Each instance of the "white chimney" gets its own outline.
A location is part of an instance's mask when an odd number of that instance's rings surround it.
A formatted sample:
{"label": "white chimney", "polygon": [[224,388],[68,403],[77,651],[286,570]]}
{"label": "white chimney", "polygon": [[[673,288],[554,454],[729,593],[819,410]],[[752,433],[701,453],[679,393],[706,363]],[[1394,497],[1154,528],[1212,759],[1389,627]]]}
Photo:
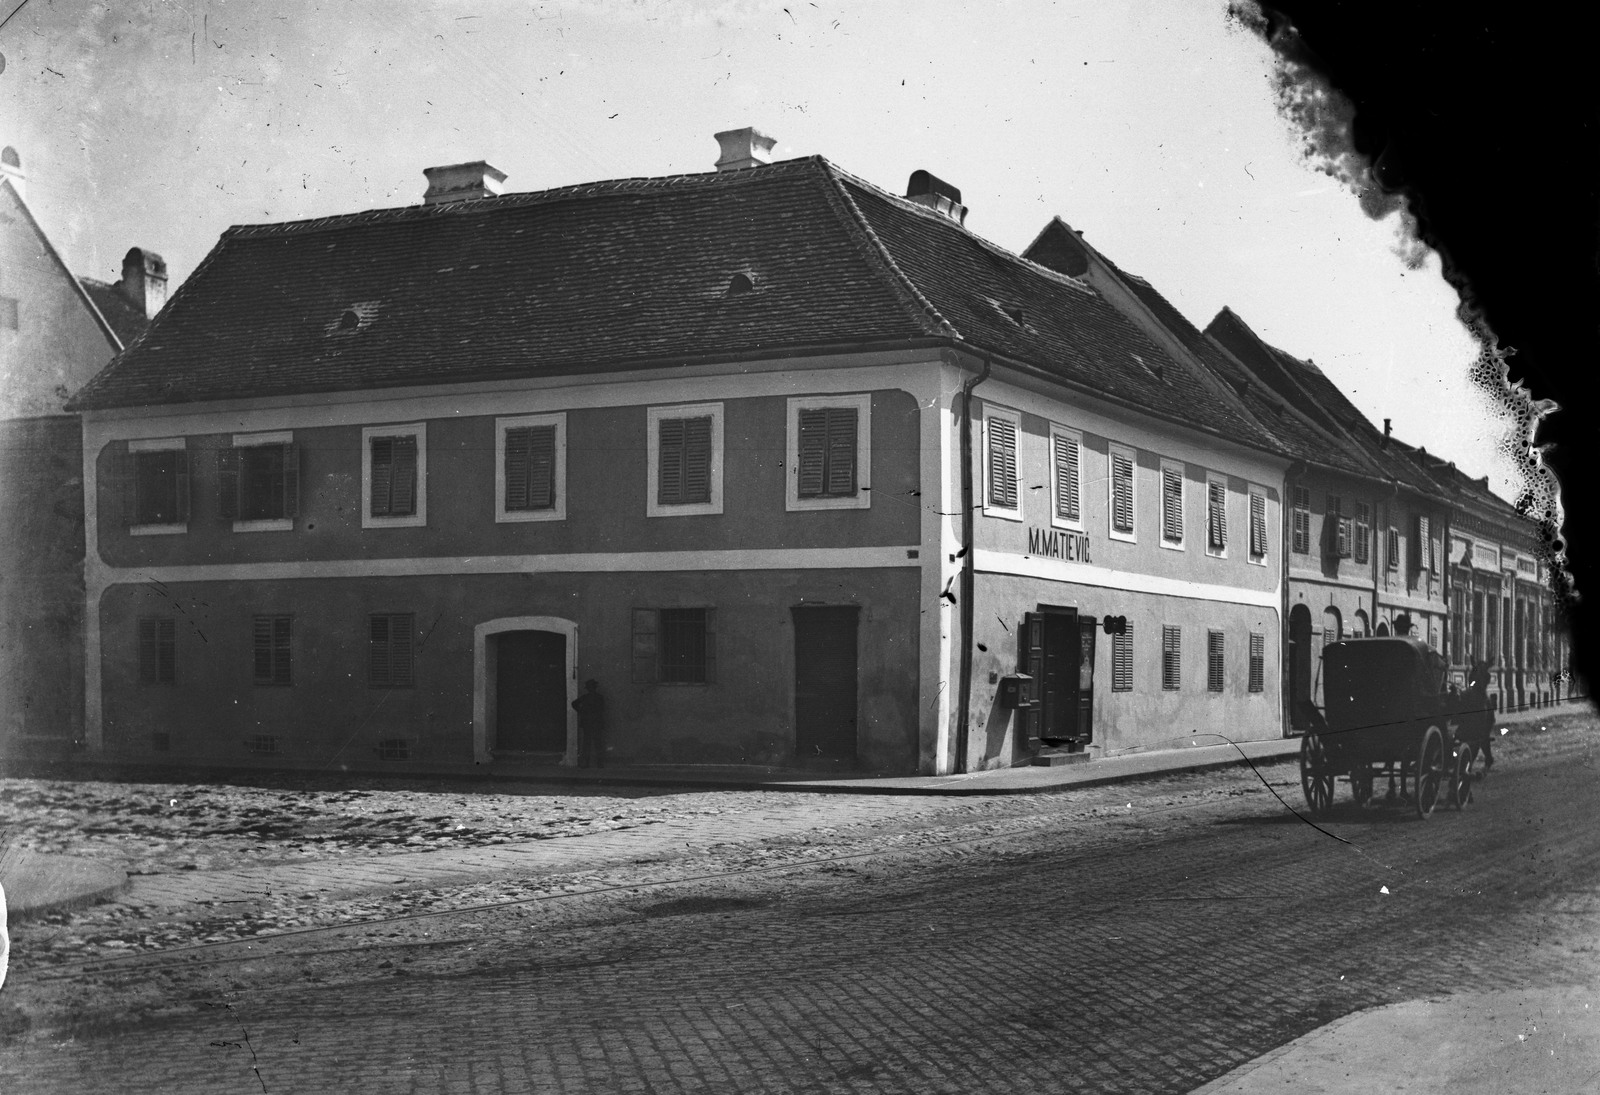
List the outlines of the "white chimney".
{"label": "white chimney", "polygon": [[715,167],[717,171],[728,171],[763,165],[771,162],[771,152],[776,140],[751,127],[719,132],[714,135],[720,146],[720,155]]}
{"label": "white chimney", "polygon": [[154,318],[166,301],[168,277],[166,263],[158,254],[135,246],[126,253],[123,263],[122,277],[116,289],[129,301],[143,312],[147,319]]}
{"label": "white chimney", "polygon": [[0,153],[0,178],[11,182],[14,189],[19,197],[26,200],[26,176],[22,169],[19,153],[12,146],[6,146]]}
{"label": "white chimney", "polygon": [[963,224],[968,208],[961,204],[960,190],[926,171],[918,169],[910,175],[906,197],[910,200],[939,212],[959,224]]}
{"label": "white chimney", "polygon": [[425,168],[424,172],[429,184],[423,199],[425,205],[439,204],[497,196],[502,193],[506,174],[482,160],[458,164]]}

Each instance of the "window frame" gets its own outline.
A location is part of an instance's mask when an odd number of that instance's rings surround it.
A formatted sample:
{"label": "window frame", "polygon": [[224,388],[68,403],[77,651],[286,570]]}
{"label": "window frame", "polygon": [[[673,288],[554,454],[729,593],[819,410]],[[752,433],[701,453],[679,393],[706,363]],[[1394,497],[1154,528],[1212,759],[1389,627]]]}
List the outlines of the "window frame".
{"label": "window frame", "polygon": [[[1137,542],[1138,513],[1138,469],[1137,448],[1112,442],[1108,444],[1107,461],[1108,538],[1131,543]],[[1129,528],[1125,530],[1117,528],[1117,483],[1116,462],[1118,457],[1126,458],[1129,467],[1128,482],[1128,500]]]}
{"label": "window frame", "polygon": [[[495,418],[495,523],[512,523],[565,520],[567,516],[567,417],[565,412],[544,413]],[[507,433],[513,429],[554,427],[554,465],[553,476],[554,504],[550,508],[507,510],[506,505],[507,470],[506,465]]]}
{"label": "window frame", "polygon": [[[788,398],[786,406],[786,488],[785,507],[787,511],[869,509],[871,504],[871,392],[839,395],[821,395]],[[801,497],[799,491],[800,449],[800,415],[802,411],[837,409],[853,409],[856,413],[855,462],[854,469],[856,488],[853,494]]]}
{"label": "window frame", "polygon": [[1291,502],[1291,554],[1311,555],[1310,516],[1310,490],[1308,486],[1298,485],[1292,487]]}
{"label": "window frame", "polygon": [[[1186,482],[1184,462],[1162,457],[1160,461],[1160,534],[1158,542],[1165,550],[1186,551]],[[1169,476],[1175,476],[1177,483],[1177,500],[1176,539],[1170,538],[1167,514],[1167,508]]]}
{"label": "window frame", "polygon": [[[411,689],[416,687],[419,637],[417,633],[415,612],[375,612],[366,614],[367,688],[386,690]],[[394,620],[406,619],[409,632],[404,679],[398,679],[401,675],[395,672]],[[386,621],[387,634],[383,644],[386,653],[388,670],[382,681],[375,671],[375,657],[379,642],[373,636],[373,623],[380,618]]]}
{"label": "window frame", "polygon": [[[192,492],[193,470],[190,466],[186,437],[150,439],[132,439],[127,442],[129,483],[128,488],[129,509],[128,532],[132,536],[187,534],[189,518],[192,513]],[[180,453],[176,477],[175,492],[178,512],[185,518],[181,521],[165,522],[139,522],[138,517],[138,465],[140,454],[170,452]]]}
{"label": "window frame", "polygon": [[[724,474],[724,403],[710,403],[664,405],[647,408],[647,467],[646,517],[672,517],[722,514],[724,510],[723,478]],[[709,500],[705,502],[685,503],[662,503],[658,502],[660,482],[660,423],[665,420],[704,418],[711,418],[709,482]]]}
{"label": "window frame", "polygon": [[[425,527],[427,523],[427,462],[426,423],[402,424],[362,427],[362,484],[361,523],[363,529],[403,527]],[[407,438],[413,439],[416,446],[416,482],[414,486],[414,513],[394,516],[376,516],[372,515],[373,441],[382,438]]]}
{"label": "window frame", "polygon": [[[1267,492],[1265,488],[1255,484],[1249,484],[1247,491],[1249,499],[1251,525],[1246,556],[1248,562],[1255,565],[1266,566],[1271,555],[1270,549],[1271,537]],[[1254,549],[1256,507],[1258,498],[1260,505],[1260,542],[1261,550],[1258,554]]]}
{"label": "window frame", "polygon": [[[299,450],[295,444],[293,430],[231,435],[230,446],[231,450],[260,449],[277,446],[284,448],[284,474],[286,481],[290,474],[289,460],[299,460]],[[294,529],[298,512],[298,503],[295,511],[276,518],[242,519],[236,516],[232,522],[232,532],[239,533],[289,531]],[[245,458],[242,453],[235,457],[235,489],[242,492],[243,468]],[[238,512],[243,512],[242,493],[233,504]],[[299,470],[297,466],[293,471],[296,481],[296,501],[299,494]]]}
{"label": "window frame", "polygon": [[1207,691],[1213,693],[1224,693],[1226,684],[1226,632],[1221,629],[1207,629]]}
{"label": "window frame", "polygon": [[[711,605],[679,605],[675,606],[635,607],[631,613],[632,660],[631,678],[634,683],[673,687],[702,687],[717,684],[717,610]],[[701,612],[703,646],[701,653],[701,679],[664,679],[665,662],[664,637],[667,632],[664,614],[670,612]]]}
{"label": "window frame", "polygon": [[[286,687],[293,685],[293,615],[285,613],[269,613],[252,615],[252,683],[259,687]],[[263,623],[267,628],[267,645],[264,652],[261,644]],[[278,629],[280,622],[286,630],[280,647]],[[262,673],[262,653],[266,654],[266,674]],[[279,674],[280,654],[283,673]]]}
{"label": "window frame", "polygon": [[1181,665],[1182,657],[1182,625],[1162,625],[1162,645],[1160,669],[1162,691],[1181,691],[1182,673]]}
{"label": "window frame", "polygon": [[[135,671],[140,685],[174,685],[176,681],[176,618],[171,616],[138,616],[136,620],[136,660]],[[145,672],[147,642],[152,648],[148,664],[152,667],[150,674]],[[166,664],[162,662],[162,645],[166,645],[167,657]],[[147,639],[147,627],[151,633]]]}
{"label": "window frame", "polygon": [[1124,629],[1119,633],[1112,635],[1111,665],[1111,692],[1134,692],[1134,664],[1133,635],[1134,625],[1131,621],[1126,623]]}
{"label": "window frame", "polygon": [[[1084,495],[1083,489],[1084,451],[1082,431],[1051,422],[1049,430],[1050,511],[1052,527],[1082,532],[1085,528]],[[1057,451],[1058,444],[1064,442],[1072,446],[1076,455],[1075,469],[1075,481],[1072,485],[1072,504],[1077,516],[1062,516],[1060,511],[1063,495]]]}
{"label": "window frame", "polygon": [[[1205,546],[1207,556],[1215,558],[1227,558],[1229,553],[1228,524],[1229,495],[1227,477],[1220,473],[1207,471],[1206,476],[1206,527]],[[1220,547],[1213,543],[1213,522],[1219,519],[1221,524]],[[1214,490],[1220,490],[1220,505],[1215,504]]]}
{"label": "window frame", "polygon": [[1265,632],[1250,632],[1248,654],[1248,683],[1247,692],[1251,694],[1264,694],[1265,672],[1264,658],[1265,650]]}
{"label": "window frame", "polygon": [[1370,565],[1370,542],[1372,522],[1372,508],[1370,502],[1356,501],[1351,538],[1351,557],[1356,565]]}
{"label": "window frame", "polygon": [[[1004,520],[1020,522],[1024,519],[1022,461],[1023,436],[1021,411],[985,403],[983,415],[983,436],[978,455],[981,462],[983,493],[983,509],[986,516]],[[1012,487],[1015,504],[1009,507],[994,501],[994,463],[992,457],[993,430],[991,423],[998,420],[1009,423],[1013,431],[1014,447],[1013,454],[1014,480]]]}

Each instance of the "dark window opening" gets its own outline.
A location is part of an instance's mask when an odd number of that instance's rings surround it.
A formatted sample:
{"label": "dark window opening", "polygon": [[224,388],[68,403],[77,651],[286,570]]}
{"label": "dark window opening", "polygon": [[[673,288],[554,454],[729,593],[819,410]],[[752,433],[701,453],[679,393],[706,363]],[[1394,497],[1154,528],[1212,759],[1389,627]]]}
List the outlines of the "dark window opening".
{"label": "dark window opening", "polygon": [[418,463],[417,438],[413,435],[371,436],[370,513],[371,517],[388,517],[411,516],[417,512]]}
{"label": "dark window opening", "polygon": [[131,454],[134,468],[133,481],[134,496],[132,525],[168,525],[185,523],[188,518],[188,457],[184,449],[136,452]]}
{"label": "dark window opening", "polygon": [[714,627],[714,610],[706,608],[682,609],[635,609],[633,616],[633,680],[644,683],[702,684],[715,682],[716,649]]}
{"label": "dark window opening", "polygon": [[139,668],[140,682],[146,684],[175,684],[175,620],[169,617],[145,617],[138,620]]}
{"label": "dark window opening", "polygon": [[246,749],[253,754],[274,755],[280,752],[278,736],[264,734],[256,734],[246,739]]}
{"label": "dark window opening", "polygon": [[405,739],[386,739],[378,742],[377,749],[379,760],[409,760],[409,741]]}
{"label": "dark window opening", "polygon": [[299,479],[298,450],[292,443],[268,443],[257,445],[245,445],[222,450],[219,456],[219,504],[223,519],[245,521],[275,520],[295,517],[298,510]]}
{"label": "dark window opening", "polygon": [[253,638],[254,658],[254,683],[258,685],[288,685],[292,683],[291,643],[292,629],[292,617],[285,615],[273,616],[258,616],[254,618]]}
{"label": "dark window opening", "polygon": [[414,685],[414,614],[382,614],[369,617],[369,686],[377,688],[408,688]]}

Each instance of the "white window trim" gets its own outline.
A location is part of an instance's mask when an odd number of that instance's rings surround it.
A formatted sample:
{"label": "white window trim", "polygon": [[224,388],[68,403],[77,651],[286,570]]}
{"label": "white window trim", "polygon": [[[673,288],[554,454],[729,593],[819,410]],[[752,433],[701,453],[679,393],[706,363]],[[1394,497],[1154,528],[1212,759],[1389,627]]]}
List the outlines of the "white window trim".
{"label": "white window trim", "polygon": [[[1132,543],[1137,542],[1138,514],[1138,470],[1137,449],[1116,443],[1109,443],[1107,458],[1107,531],[1110,539]],[[1115,462],[1113,458],[1118,455],[1125,456],[1129,462],[1131,472],[1130,479],[1130,510],[1132,514],[1133,530],[1125,532],[1116,528],[1115,500],[1116,492]]]}
{"label": "white window trim", "polygon": [[[786,487],[786,511],[855,509],[869,509],[871,501],[870,433],[871,419],[871,393],[791,398],[787,400]],[[798,492],[799,450],[799,414],[801,410],[830,408],[853,407],[857,412],[856,463],[857,492],[854,496],[830,498],[800,498]]]}
{"label": "white window trim", "polygon": [[[1208,471],[1206,475],[1206,490],[1205,501],[1206,525],[1204,543],[1206,555],[1213,558],[1226,559],[1229,554],[1229,544],[1239,527],[1231,520],[1229,501],[1230,497],[1226,476]],[[1211,489],[1213,485],[1221,485],[1223,495],[1222,510],[1224,526],[1224,543],[1221,549],[1212,548],[1210,535]],[[1245,531],[1248,538],[1248,526]]]}
{"label": "white window trim", "polygon": [[1247,518],[1245,553],[1248,564],[1266,567],[1271,554],[1272,534],[1270,516],[1270,510],[1266,489],[1255,484],[1248,484],[1247,493],[1249,498],[1261,497],[1262,501],[1263,523],[1263,553],[1258,556],[1251,553],[1249,549],[1248,511]]}
{"label": "white window trim", "polygon": [[[1023,520],[1023,503],[1025,493],[1023,467],[1023,436],[1020,411],[992,405],[985,405],[983,419],[983,434],[978,455],[981,462],[981,480],[983,492],[983,508],[985,516],[1019,522]],[[1004,507],[991,503],[992,491],[989,440],[990,422],[997,419],[1011,422],[1015,431],[1017,476],[1016,507]]]}
{"label": "white window trim", "polygon": [[[130,454],[143,452],[186,451],[186,439],[182,437],[175,438],[145,439],[130,439],[127,443],[127,449]],[[128,530],[130,536],[147,536],[185,534],[189,531],[187,522],[180,523],[150,524],[131,524]]]}
{"label": "white window trim", "polygon": [[[510,523],[565,520],[567,515],[567,457],[566,452],[567,430],[565,412],[495,419],[495,522]],[[555,506],[545,510],[521,510],[507,511],[505,507],[505,450],[506,434],[511,429],[554,425],[555,434],[554,453]]]}
{"label": "white window trim", "polygon": [[[272,432],[251,434],[236,434],[232,436],[232,447],[237,448],[258,447],[272,445],[288,445],[293,443],[293,431],[276,431]],[[232,525],[232,532],[239,533],[292,531],[294,527],[294,518],[280,518],[257,520],[235,520]]]}
{"label": "white window trim", "polygon": [[[1158,509],[1158,520],[1159,528],[1158,543],[1164,549],[1178,551],[1186,550],[1187,505],[1185,467],[1183,462],[1160,458],[1160,497]],[[1166,535],[1165,506],[1165,477],[1167,472],[1176,472],[1180,486],[1179,499],[1178,541],[1170,541]]]}
{"label": "white window trim", "polygon": [[[1078,531],[1085,531],[1084,516],[1085,512],[1083,484],[1085,467],[1084,460],[1085,453],[1081,431],[1051,423],[1049,434],[1050,438],[1048,456],[1050,480],[1050,507],[1051,523],[1053,527]],[[1059,517],[1057,503],[1060,496],[1055,448],[1057,438],[1065,439],[1077,447],[1078,482],[1076,486],[1078,519],[1074,520]]]}
{"label": "white window trim", "polygon": [[[724,459],[724,426],[723,403],[710,403],[651,407],[647,409],[647,454],[648,460],[646,510],[647,517],[669,517],[720,514],[724,512],[723,483]],[[710,502],[663,506],[659,501],[659,442],[660,422],[665,419],[708,417],[712,420],[711,433]]]}
{"label": "white window trim", "polygon": [[[425,423],[404,424],[364,427],[362,433],[362,480],[361,511],[362,529],[402,527],[421,527],[427,525],[427,452]],[[416,505],[414,514],[398,516],[372,516],[371,511],[372,463],[371,439],[381,437],[412,437],[416,440],[417,458]]]}

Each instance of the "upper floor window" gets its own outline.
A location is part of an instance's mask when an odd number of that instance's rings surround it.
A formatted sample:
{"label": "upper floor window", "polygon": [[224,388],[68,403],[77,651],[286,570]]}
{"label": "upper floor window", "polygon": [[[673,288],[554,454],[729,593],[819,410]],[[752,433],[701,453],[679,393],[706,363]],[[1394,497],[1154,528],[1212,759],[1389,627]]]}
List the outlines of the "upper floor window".
{"label": "upper floor window", "polygon": [[1109,448],[1109,474],[1108,478],[1110,521],[1109,534],[1111,538],[1131,541],[1135,539],[1135,455],[1132,449],[1112,444]]}
{"label": "upper floor window", "polygon": [[1019,486],[1019,441],[1021,433],[1020,412],[989,406],[985,411],[985,464],[987,488],[985,495],[985,514],[1015,520],[1022,520],[1022,505]]}
{"label": "upper floor window", "polygon": [[1416,533],[1413,552],[1414,569],[1420,572],[1437,573],[1437,559],[1430,519],[1427,515],[1417,515],[1416,520]]}
{"label": "upper floor window", "polygon": [[1336,495],[1328,494],[1326,502],[1325,522],[1327,522],[1326,541],[1329,553],[1338,558],[1348,558],[1351,554],[1351,528],[1349,520],[1342,515],[1342,499]]}
{"label": "upper floor window", "polygon": [[1207,476],[1207,552],[1215,556],[1225,556],[1227,545],[1227,494],[1226,481],[1219,476]]}
{"label": "upper floor window", "polygon": [[496,419],[496,522],[563,520],[566,516],[566,414],[557,413]]}
{"label": "upper floor window", "polygon": [[219,452],[219,509],[223,518],[232,521],[234,532],[290,530],[298,513],[300,477],[299,452],[290,431],[270,433],[233,435],[232,446]]}
{"label": "upper floor window", "polygon": [[1400,565],[1401,545],[1399,531],[1395,524],[1392,512],[1389,512],[1386,530],[1386,570],[1398,570]]}
{"label": "upper floor window", "polygon": [[648,408],[648,448],[647,517],[723,513],[723,407],[722,403]]}
{"label": "upper floor window", "polygon": [[788,400],[786,509],[794,510],[870,508],[870,394],[794,398]]}
{"label": "upper floor window", "polygon": [[1309,488],[1297,485],[1293,490],[1292,517],[1292,552],[1299,554],[1306,554],[1310,552],[1310,495]]}
{"label": "upper floor window", "polygon": [[1366,564],[1369,560],[1369,550],[1371,522],[1371,508],[1368,503],[1358,502],[1356,506],[1354,529],[1353,558],[1357,564]]}
{"label": "upper floor window", "polygon": [[1081,481],[1081,434],[1053,425],[1051,429],[1052,489],[1053,504],[1052,525],[1082,530]]}
{"label": "upper floor window", "polygon": [[412,527],[426,525],[426,424],[368,427],[363,429],[363,527]]}
{"label": "upper floor window", "polygon": [[1249,533],[1249,558],[1251,562],[1264,564],[1268,553],[1268,543],[1265,493],[1261,488],[1252,486],[1249,491],[1250,520]]}
{"label": "upper floor window", "polygon": [[189,518],[190,486],[189,460],[184,438],[170,439],[140,439],[127,442],[131,469],[128,491],[130,532],[134,535],[146,535],[185,532]]}
{"label": "upper floor window", "polygon": [[1166,547],[1181,548],[1184,542],[1183,464],[1163,459],[1161,464],[1162,499],[1162,545]]}

